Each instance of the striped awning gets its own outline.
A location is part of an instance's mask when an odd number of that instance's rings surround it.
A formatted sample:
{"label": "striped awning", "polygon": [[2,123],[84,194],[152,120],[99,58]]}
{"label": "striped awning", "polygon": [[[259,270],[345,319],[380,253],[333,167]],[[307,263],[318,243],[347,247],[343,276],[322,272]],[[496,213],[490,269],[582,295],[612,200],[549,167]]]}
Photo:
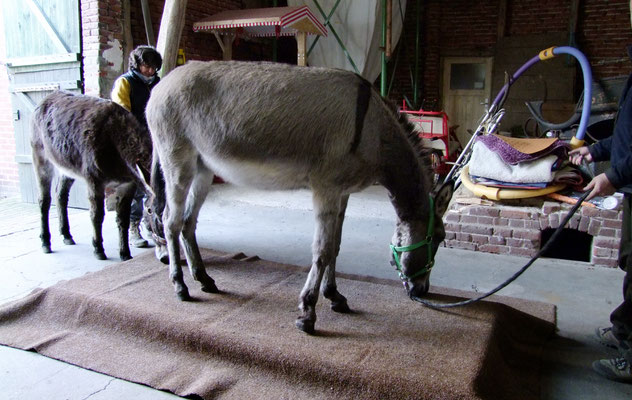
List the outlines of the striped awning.
{"label": "striped awning", "polygon": [[208,32],[225,33],[236,28],[240,30],[240,35],[253,37],[272,36],[293,36],[300,32],[317,35],[327,36],[327,29],[312,13],[308,6],[282,7],[236,10],[230,10],[218,13],[203,20],[193,23],[194,32]]}

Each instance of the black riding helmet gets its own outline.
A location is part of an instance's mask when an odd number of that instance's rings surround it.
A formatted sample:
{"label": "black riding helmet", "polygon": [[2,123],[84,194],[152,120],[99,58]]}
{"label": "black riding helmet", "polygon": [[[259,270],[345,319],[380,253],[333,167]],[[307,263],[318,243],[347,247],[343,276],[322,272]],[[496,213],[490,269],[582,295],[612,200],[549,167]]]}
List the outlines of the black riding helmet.
{"label": "black riding helmet", "polygon": [[158,71],[162,65],[162,58],[160,54],[153,46],[142,45],[137,47],[130,53],[129,60],[129,66],[130,70],[134,70],[139,71],[140,65],[143,64],[153,67]]}

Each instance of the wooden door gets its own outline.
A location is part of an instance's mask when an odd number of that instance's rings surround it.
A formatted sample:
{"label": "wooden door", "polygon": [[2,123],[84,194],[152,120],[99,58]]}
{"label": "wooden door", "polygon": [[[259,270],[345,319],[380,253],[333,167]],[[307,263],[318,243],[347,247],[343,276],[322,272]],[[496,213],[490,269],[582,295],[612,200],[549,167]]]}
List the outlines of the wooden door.
{"label": "wooden door", "polygon": [[472,136],[467,130],[475,131],[479,121],[485,112],[485,108],[493,100],[490,99],[491,89],[492,65],[493,59],[489,57],[447,57],[443,59],[442,90],[442,106],[448,117],[450,126],[458,126],[456,133],[461,145],[465,146]]}
{"label": "wooden door", "polygon": [[[38,203],[38,191],[33,171],[30,144],[30,117],[38,102],[54,90],[61,89],[82,93],[80,5],[78,0],[1,0],[4,21],[6,44],[7,62],[13,113],[13,121],[16,144],[16,159],[18,166],[22,201]],[[71,191],[69,202],[70,206],[88,208],[85,184],[77,181]]]}

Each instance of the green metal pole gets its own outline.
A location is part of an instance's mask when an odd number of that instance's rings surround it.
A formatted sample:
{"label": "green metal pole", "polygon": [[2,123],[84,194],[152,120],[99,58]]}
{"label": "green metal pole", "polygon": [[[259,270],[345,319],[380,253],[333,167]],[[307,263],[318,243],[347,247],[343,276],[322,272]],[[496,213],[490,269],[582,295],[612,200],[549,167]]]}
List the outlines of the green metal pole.
{"label": "green metal pole", "polygon": [[381,60],[381,95],[386,98],[387,92],[387,64],[385,50],[386,52],[386,26],[387,22],[386,17],[386,0],[382,0],[382,36],[381,45],[382,49]]}

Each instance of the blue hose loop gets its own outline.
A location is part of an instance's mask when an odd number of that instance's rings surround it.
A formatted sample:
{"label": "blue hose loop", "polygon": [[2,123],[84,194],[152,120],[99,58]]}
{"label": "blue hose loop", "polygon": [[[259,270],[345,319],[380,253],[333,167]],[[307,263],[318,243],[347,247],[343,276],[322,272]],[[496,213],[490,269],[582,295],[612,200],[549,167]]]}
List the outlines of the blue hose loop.
{"label": "blue hose loop", "polygon": [[527,70],[540,61],[549,59],[560,54],[567,54],[575,57],[578,61],[582,70],[584,87],[584,98],[582,112],[578,129],[576,135],[571,141],[571,147],[576,148],[582,146],[590,114],[592,98],[592,74],[589,62],[583,53],[574,47],[566,46],[552,47],[541,51],[538,55],[531,58],[514,73],[509,80],[501,89],[491,105],[490,110],[495,112],[497,107],[501,107],[506,93],[511,85]]}
{"label": "blue hose loop", "polygon": [[568,46],[552,47],[552,52],[554,55],[565,54],[571,55],[577,59],[580,64],[582,70],[583,76],[584,92],[582,113],[579,126],[575,136],[571,142],[572,148],[580,147],[583,143],[591,111],[592,95],[592,74],[589,62],[584,54],[576,48]]}

